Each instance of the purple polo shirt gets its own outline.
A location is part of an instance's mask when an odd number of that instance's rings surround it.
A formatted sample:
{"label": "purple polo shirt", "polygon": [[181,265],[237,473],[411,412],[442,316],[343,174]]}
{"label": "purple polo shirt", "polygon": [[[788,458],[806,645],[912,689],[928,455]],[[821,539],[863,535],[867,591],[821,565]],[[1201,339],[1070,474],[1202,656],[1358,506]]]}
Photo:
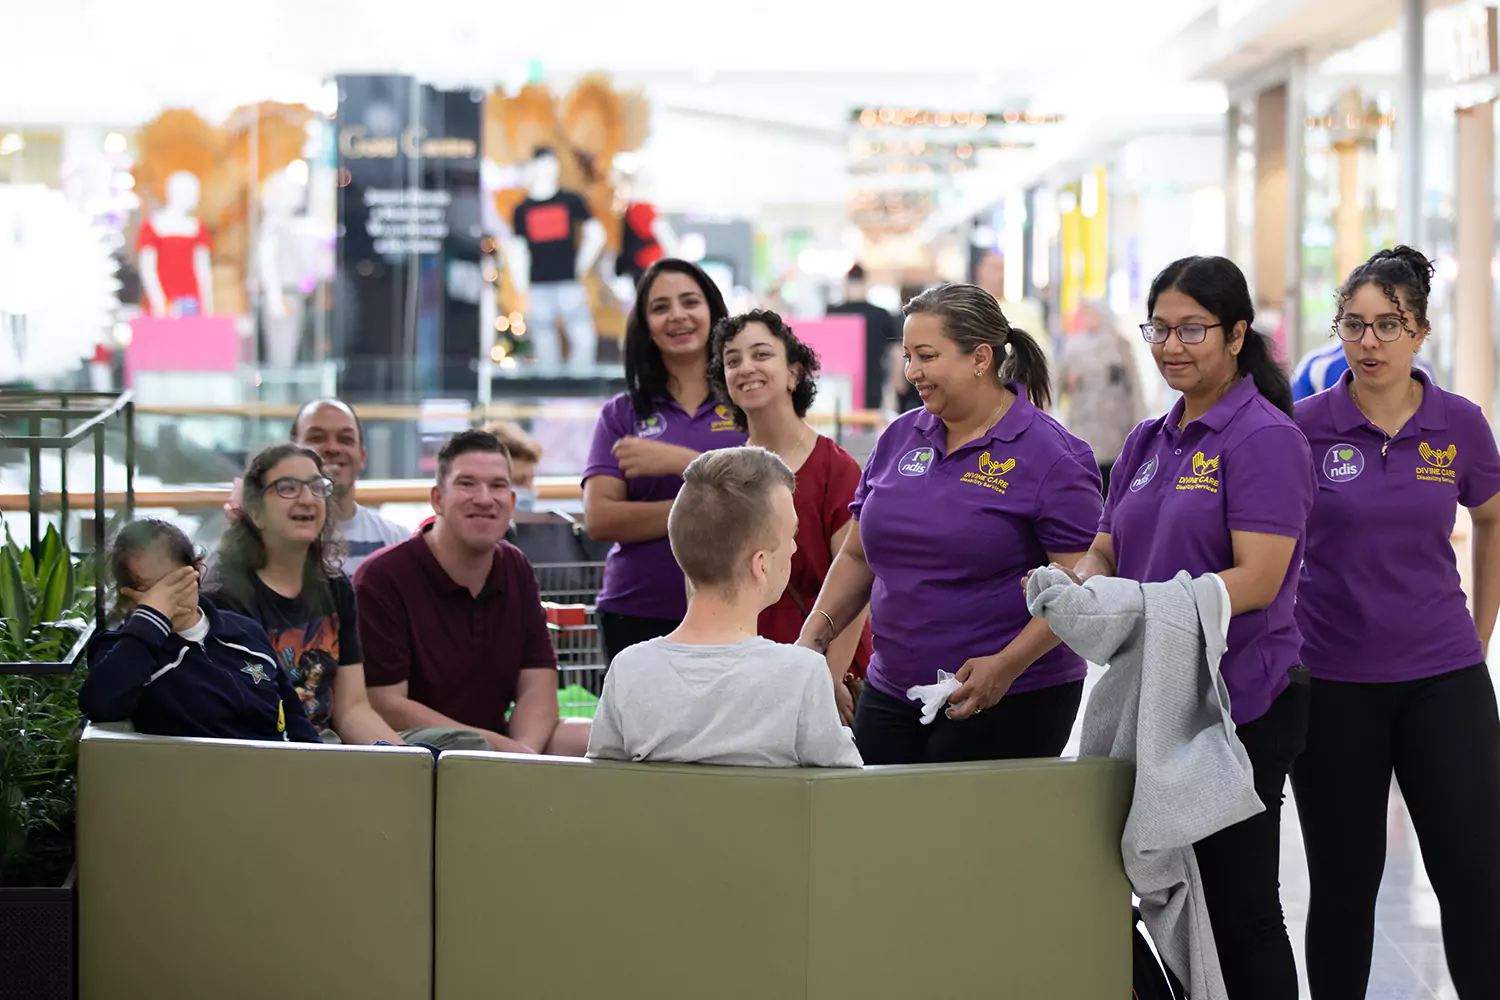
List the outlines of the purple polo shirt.
{"label": "purple polo shirt", "polygon": [[1147,583],[1168,581],[1183,569],[1195,576],[1233,568],[1232,530],[1295,537],[1296,547],[1283,583],[1270,607],[1233,617],[1221,670],[1230,694],[1232,719],[1239,725],[1258,719],[1289,683],[1288,670],[1300,664],[1301,641],[1293,609],[1313,490],[1308,443],[1293,421],[1263,397],[1248,376],[1228,391],[1205,415],[1178,431],[1185,404],[1180,398],[1167,416],[1140,423],[1130,434],[1114,469],[1100,530],[1112,536],[1119,577]]}
{"label": "purple polo shirt", "polygon": [[[658,400],[656,412],[644,419],[638,418],[628,394],[622,392],[603,406],[592,440],[584,480],[597,475],[625,478],[610,449],[622,438],[632,436],[654,439],[702,452],[743,445],[748,437],[735,428],[730,408],[711,399],[690,414],[671,398]],[[686,613],[685,581],[665,536],[647,542],[617,543],[607,556],[598,608],[618,614],[680,620]],[[680,475],[627,479],[627,499],[648,502],[675,499],[683,483]]]}
{"label": "purple polo shirt", "polygon": [[408,682],[408,697],[463,724],[506,734],[509,709],[516,696],[520,671],[530,669],[557,670],[557,661],[532,567],[523,553],[508,541],[498,543],[488,580],[477,598],[445,572],[426,541],[430,525],[408,540],[373,554],[358,568],[355,583],[366,683],[372,687]]}
{"label": "purple polo shirt", "polygon": [[1390,442],[1356,407],[1349,394],[1350,372],[1331,388],[1296,405],[1296,419],[1308,439],[1317,488],[1298,593],[1297,620],[1303,636],[1303,660],[1316,678],[1352,682],[1398,682],[1429,677],[1481,663],[1486,655],[1468,609],[1451,540],[1458,504],[1477,508],[1500,491],[1500,455],[1491,429],[1478,405],[1433,385],[1423,372],[1413,371],[1425,392],[1416,414]]}
{"label": "purple polo shirt", "polygon": [[[876,577],[870,602],[875,646],[867,678],[878,690],[903,700],[909,686],[934,683],[939,669],[955,673],[968,659],[1000,653],[1030,621],[1021,582],[1027,572],[1047,562],[1046,552],[1085,552],[1093,540],[1101,506],[1100,478],[1090,447],[1032,405],[1018,385],[1016,403],[986,435],[946,455],[947,431],[940,419],[923,409],[907,412],[891,423],[877,441],[851,504],[868,562]],[[1037,660],[1011,686],[1014,694],[1083,679],[1085,661],[1061,644]]]}

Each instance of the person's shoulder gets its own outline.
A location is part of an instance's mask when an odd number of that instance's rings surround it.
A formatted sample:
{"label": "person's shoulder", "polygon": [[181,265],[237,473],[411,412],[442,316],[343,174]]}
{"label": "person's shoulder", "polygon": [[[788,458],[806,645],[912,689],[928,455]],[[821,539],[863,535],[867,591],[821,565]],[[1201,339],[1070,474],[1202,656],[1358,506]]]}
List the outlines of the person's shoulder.
{"label": "person's shoulder", "polygon": [[1428,382],[1428,390],[1436,392],[1442,403],[1447,420],[1455,429],[1468,434],[1478,433],[1488,435],[1493,433],[1490,423],[1480,406],[1466,397],[1439,387],[1434,383]]}
{"label": "person's shoulder", "polygon": [[1223,451],[1232,452],[1251,444],[1259,454],[1268,451],[1304,462],[1311,453],[1305,432],[1294,419],[1258,393],[1242,410],[1239,418],[1233,422],[1225,440]]}
{"label": "person's shoulder", "polygon": [[1324,427],[1331,421],[1332,413],[1331,401],[1334,388],[1329,388],[1297,401],[1294,405],[1294,422],[1307,433],[1311,433]]}
{"label": "person's shoulder", "polygon": [[633,423],[636,416],[630,394],[626,392],[620,392],[607,399],[601,407],[600,412],[601,419],[609,418],[614,421]]}
{"label": "person's shoulder", "polygon": [[259,622],[252,618],[222,605],[216,601],[212,601],[217,619],[213,623],[212,634],[219,638],[244,641],[250,641],[265,645],[269,644],[264,628]]}
{"label": "person's shoulder", "polygon": [[506,539],[497,543],[495,557],[509,578],[514,581],[535,583],[535,570],[529,559],[521,548]]}
{"label": "person's shoulder", "polygon": [[409,567],[413,559],[412,545],[426,544],[420,533],[378,550],[365,558],[357,570],[353,582],[355,586],[362,586],[372,583],[385,583],[393,580]]}
{"label": "person's shoulder", "polygon": [[856,475],[862,470],[859,462],[847,451],[831,438],[825,435],[820,435],[819,440],[815,449],[815,453],[821,453],[822,460],[835,469],[852,470]]}

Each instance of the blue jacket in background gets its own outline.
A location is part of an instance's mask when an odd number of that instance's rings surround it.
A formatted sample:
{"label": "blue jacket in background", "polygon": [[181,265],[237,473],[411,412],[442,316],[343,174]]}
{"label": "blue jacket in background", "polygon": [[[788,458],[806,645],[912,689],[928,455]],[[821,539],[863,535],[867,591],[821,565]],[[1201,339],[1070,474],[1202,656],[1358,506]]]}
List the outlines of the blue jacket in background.
{"label": "blue jacket in background", "polygon": [[102,633],[90,646],[88,675],[79,693],[79,706],[93,723],[130,721],[139,732],[172,736],[320,742],[289,677],[281,667],[262,627],[252,620],[215,607],[209,599],[199,599],[210,629],[201,643],[187,641],[174,631],[171,620],[150,607],[138,607],[120,628]]}

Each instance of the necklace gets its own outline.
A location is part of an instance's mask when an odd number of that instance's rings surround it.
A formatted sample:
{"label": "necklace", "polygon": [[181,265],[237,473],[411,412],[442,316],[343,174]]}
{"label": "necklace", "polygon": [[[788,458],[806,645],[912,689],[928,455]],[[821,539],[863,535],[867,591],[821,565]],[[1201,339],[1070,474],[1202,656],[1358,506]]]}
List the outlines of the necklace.
{"label": "necklace", "polygon": [[[1382,446],[1382,456],[1386,455],[1393,436],[1373,418],[1360,402],[1355,381],[1351,379],[1349,386],[1349,393],[1351,401],[1370,424],[1380,431],[1384,438]],[[1414,378],[1408,393],[1407,406],[1411,409],[1411,414],[1405,414],[1401,422],[1403,426],[1415,413],[1420,404],[1413,402],[1412,397],[1420,392],[1420,384]]]}

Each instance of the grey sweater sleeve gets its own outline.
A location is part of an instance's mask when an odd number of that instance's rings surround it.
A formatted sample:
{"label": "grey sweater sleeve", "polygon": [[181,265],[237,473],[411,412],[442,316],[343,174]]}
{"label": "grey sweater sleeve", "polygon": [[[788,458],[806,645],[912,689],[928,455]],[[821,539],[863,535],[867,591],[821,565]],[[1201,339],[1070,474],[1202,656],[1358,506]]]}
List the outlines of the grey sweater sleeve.
{"label": "grey sweater sleeve", "polygon": [[833,680],[827,670],[818,669],[808,672],[803,692],[797,727],[796,757],[802,766],[825,767],[863,767],[863,761],[854,743],[852,732],[841,724],[832,686]]}

